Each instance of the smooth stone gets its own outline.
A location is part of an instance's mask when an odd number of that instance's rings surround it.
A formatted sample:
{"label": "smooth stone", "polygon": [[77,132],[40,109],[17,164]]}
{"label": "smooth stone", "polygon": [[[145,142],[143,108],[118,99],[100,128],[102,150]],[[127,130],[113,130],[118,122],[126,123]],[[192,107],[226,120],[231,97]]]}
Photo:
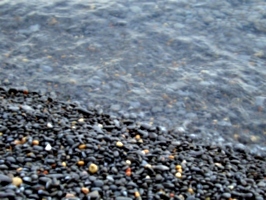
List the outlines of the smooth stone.
{"label": "smooth stone", "polygon": [[96,199],[100,198],[99,192],[96,190],[95,191],[88,193],[87,196],[88,197],[92,199]]}
{"label": "smooth stone", "polygon": [[9,192],[0,192],[0,198],[6,198],[10,199],[10,198],[14,199],[16,195],[16,194],[11,191],[7,191]]}
{"label": "smooth stone", "polygon": [[102,180],[95,180],[94,183],[95,186],[97,187],[101,187],[105,184],[104,183]]}
{"label": "smooth stone", "polygon": [[231,194],[230,193],[226,193],[226,192],[221,195],[225,198],[231,198]]}
{"label": "smooth stone", "polygon": [[8,176],[1,174],[0,175],[0,184],[3,186],[7,185],[11,183],[12,183],[12,179]]}
{"label": "smooth stone", "polygon": [[161,170],[162,171],[166,171],[170,169],[170,168],[164,165],[155,165],[154,164],[153,169]]}
{"label": "smooth stone", "polygon": [[116,197],[116,200],[132,200],[134,199],[127,197],[120,196]]}

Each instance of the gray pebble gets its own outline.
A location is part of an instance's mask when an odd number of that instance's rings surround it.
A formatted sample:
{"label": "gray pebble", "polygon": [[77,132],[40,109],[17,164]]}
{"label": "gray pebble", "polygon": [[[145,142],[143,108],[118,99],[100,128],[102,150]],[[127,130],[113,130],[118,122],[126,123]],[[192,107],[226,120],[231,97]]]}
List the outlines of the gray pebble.
{"label": "gray pebble", "polygon": [[221,195],[225,198],[231,198],[231,194],[229,193],[224,193]]}
{"label": "gray pebble", "polygon": [[120,196],[116,197],[116,200],[132,200],[134,199],[127,197]]}
{"label": "gray pebble", "polygon": [[8,176],[1,174],[0,175],[0,184],[3,186],[7,185],[11,183],[12,183],[12,179]]}
{"label": "gray pebble", "polygon": [[104,183],[102,180],[95,180],[94,183],[95,186],[97,187],[101,187],[105,184]]}

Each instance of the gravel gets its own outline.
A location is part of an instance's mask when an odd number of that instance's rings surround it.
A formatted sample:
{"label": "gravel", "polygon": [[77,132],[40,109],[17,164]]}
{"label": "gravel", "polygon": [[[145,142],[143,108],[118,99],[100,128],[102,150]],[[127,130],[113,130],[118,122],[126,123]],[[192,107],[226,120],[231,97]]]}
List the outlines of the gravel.
{"label": "gravel", "polygon": [[63,199],[67,200],[100,199],[115,199],[119,200],[142,199],[175,199],[179,200],[212,199],[266,199],[265,181],[266,173],[266,156],[251,154],[247,148],[238,148],[233,145],[219,145],[196,142],[186,133],[154,126],[131,119],[114,117],[95,110],[89,110],[76,103],[59,101],[47,95],[29,91],[25,88],[8,88],[0,87],[0,199]]}

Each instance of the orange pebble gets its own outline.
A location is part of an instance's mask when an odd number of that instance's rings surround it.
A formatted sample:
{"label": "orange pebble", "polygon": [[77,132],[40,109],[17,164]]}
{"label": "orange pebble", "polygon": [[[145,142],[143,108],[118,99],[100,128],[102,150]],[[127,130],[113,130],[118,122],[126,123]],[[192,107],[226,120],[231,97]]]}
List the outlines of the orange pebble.
{"label": "orange pebble", "polygon": [[39,145],[39,141],[37,140],[33,140],[32,143],[34,145]]}
{"label": "orange pebble", "polygon": [[85,144],[81,144],[81,146],[80,144],[78,148],[81,149],[85,149],[86,147],[86,145]]}
{"label": "orange pebble", "polygon": [[141,138],[140,135],[136,135],[135,138],[138,140]]}
{"label": "orange pebble", "polygon": [[126,170],[126,174],[127,176],[131,176],[132,172],[131,173],[131,168],[127,168]]}
{"label": "orange pebble", "polygon": [[80,160],[82,161],[78,161],[77,163],[79,166],[83,166],[84,165],[84,161]]}
{"label": "orange pebble", "polygon": [[169,159],[172,160],[176,157],[172,155],[169,155]]}
{"label": "orange pebble", "polygon": [[82,187],[81,190],[84,194],[88,194],[89,193],[89,189],[85,187]]}
{"label": "orange pebble", "polygon": [[19,140],[15,140],[14,143],[16,145],[21,144],[23,143]]}
{"label": "orange pebble", "polygon": [[149,151],[148,149],[144,149],[143,151],[146,155],[147,153],[148,155]]}
{"label": "orange pebble", "polygon": [[137,190],[135,193],[135,197],[138,198],[140,197],[140,194]]}

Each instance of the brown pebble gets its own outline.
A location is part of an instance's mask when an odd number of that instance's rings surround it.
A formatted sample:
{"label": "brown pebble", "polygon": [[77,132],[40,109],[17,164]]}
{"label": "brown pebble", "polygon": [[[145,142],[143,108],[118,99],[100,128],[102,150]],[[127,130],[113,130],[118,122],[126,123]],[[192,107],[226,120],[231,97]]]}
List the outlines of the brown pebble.
{"label": "brown pebble", "polygon": [[139,198],[140,196],[140,194],[137,190],[135,193],[135,198]]}
{"label": "brown pebble", "polygon": [[84,161],[81,160],[76,163],[80,166],[83,166],[85,164]]}
{"label": "brown pebble", "polygon": [[33,140],[32,143],[34,145],[39,145],[39,141],[37,140]]}
{"label": "brown pebble", "polygon": [[88,194],[89,193],[89,189],[85,187],[82,187],[81,190],[84,194]]}
{"label": "brown pebble", "polygon": [[140,135],[136,135],[135,138],[138,140],[141,138]]}
{"label": "brown pebble", "polygon": [[182,173],[182,166],[180,165],[176,165],[176,170],[180,173]]}
{"label": "brown pebble", "polygon": [[20,177],[13,177],[12,182],[13,185],[17,186],[17,187],[21,185],[23,181],[22,180]]}
{"label": "brown pebble", "polygon": [[98,170],[98,166],[96,164],[92,163],[91,165],[90,163],[89,169],[88,169],[90,173],[96,173]]}
{"label": "brown pebble", "polygon": [[169,159],[172,160],[174,160],[175,156],[171,155],[169,155]]}
{"label": "brown pebble", "polygon": [[86,145],[85,144],[81,144],[81,146],[80,144],[78,148],[81,149],[85,149],[86,147]]}
{"label": "brown pebble", "polygon": [[15,140],[14,143],[16,145],[22,144],[23,143],[19,140]]}

